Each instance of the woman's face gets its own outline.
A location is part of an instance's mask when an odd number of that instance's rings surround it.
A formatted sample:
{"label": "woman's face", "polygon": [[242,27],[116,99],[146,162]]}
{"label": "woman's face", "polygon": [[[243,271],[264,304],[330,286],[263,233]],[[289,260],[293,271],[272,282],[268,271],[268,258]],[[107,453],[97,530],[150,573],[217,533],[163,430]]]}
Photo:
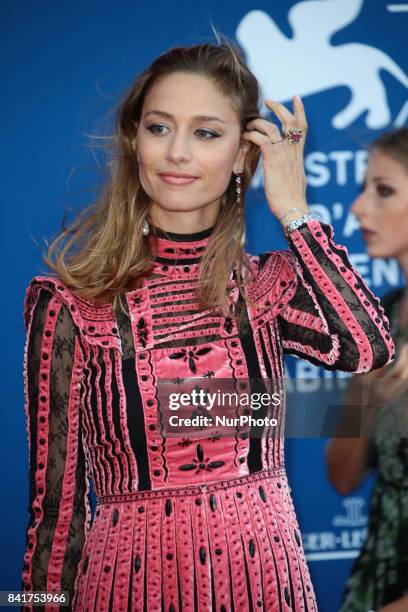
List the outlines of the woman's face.
{"label": "woman's face", "polygon": [[351,211],[359,220],[363,238],[366,242],[368,254],[372,257],[393,257],[401,259],[408,254],[408,173],[402,164],[380,151],[374,149],[369,158],[365,179],[362,192],[352,206]]}
{"label": "woman's face", "polygon": [[136,137],[136,149],[139,160],[139,171],[142,187],[151,199],[150,214],[153,223],[169,231],[177,231],[176,226],[197,226],[197,231],[215,224],[222,196],[228,187],[232,173],[243,169],[244,153],[238,116],[229,100],[219,90],[213,81],[204,76],[179,72],[158,80],[152,87],[145,98]]}

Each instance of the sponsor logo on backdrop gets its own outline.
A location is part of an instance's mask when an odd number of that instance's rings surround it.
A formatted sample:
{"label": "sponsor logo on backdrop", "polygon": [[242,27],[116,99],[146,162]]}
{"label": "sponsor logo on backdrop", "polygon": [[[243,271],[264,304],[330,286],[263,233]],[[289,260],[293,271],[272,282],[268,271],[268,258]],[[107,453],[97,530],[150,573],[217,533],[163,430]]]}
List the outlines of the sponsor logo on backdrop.
{"label": "sponsor logo on backdrop", "polygon": [[[327,127],[328,132],[348,129],[357,119],[362,119],[369,130],[389,129],[406,124],[408,116],[408,101],[401,107],[397,117],[392,117],[385,84],[390,77],[408,89],[408,76],[393,58],[383,50],[358,40],[350,43],[332,44],[332,37],[341,30],[353,24],[360,15],[365,0],[308,0],[296,3],[289,9],[287,17],[293,36],[286,36],[269,13],[261,10],[251,10],[239,21],[235,36],[246,55],[247,62],[261,84],[264,95],[286,103],[291,99],[295,89],[303,98],[343,87],[350,91],[350,100],[340,112],[334,112]],[[368,155],[366,150],[332,149],[306,152],[305,167],[308,185],[316,190],[333,185],[340,196],[340,189],[361,184],[365,173]],[[349,254],[351,261],[368,285],[375,288],[400,286],[402,280],[401,273],[395,260],[371,260],[365,252]],[[345,203],[334,201],[316,202],[310,202],[311,209],[320,214],[322,220],[335,226],[337,235],[349,239],[354,237],[359,228],[358,221],[349,211],[352,197]],[[254,189],[260,188],[264,184],[261,163],[251,183]],[[373,138],[367,133],[364,138],[368,142]],[[384,14],[390,8],[384,5]],[[346,142],[350,139],[345,135]]]}
{"label": "sponsor logo on backdrop", "polygon": [[[284,35],[271,16],[260,10],[253,10],[246,14],[238,25],[236,33],[238,41],[246,53],[249,66],[261,83],[266,95],[282,102],[292,98],[294,83],[300,96],[316,94],[340,86],[345,86],[350,90],[351,98],[346,107],[332,118],[332,127],[339,130],[347,128],[364,113],[366,126],[371,129],[386,128],[392,121],[391,112],[387,99],[387,92],[379,71],[385,71],[408,89],[408,77],[402,69],[387,53],[373,46],[358,42],[332,45],[331,38],[335,33],[354,22],[360,14],[364,0],[308,0],[294,5],[288,12],[288,20],[293,32],[291,39]],[[279,64],[270,60],[272,56],[278,58]]]}
{"label": "sponsor logo on backdrop", "polygon": [[344,559],[357,557],[366,538],[368,518],[364,511],[366,504],[366,500],[362,497],[353,496],[345,499],[342,502],[344,513],[334,515],[331,523],[333,528],[324,531],[320,531],[303,533],[302,537],[305,551],[308,561],[318,561]]}

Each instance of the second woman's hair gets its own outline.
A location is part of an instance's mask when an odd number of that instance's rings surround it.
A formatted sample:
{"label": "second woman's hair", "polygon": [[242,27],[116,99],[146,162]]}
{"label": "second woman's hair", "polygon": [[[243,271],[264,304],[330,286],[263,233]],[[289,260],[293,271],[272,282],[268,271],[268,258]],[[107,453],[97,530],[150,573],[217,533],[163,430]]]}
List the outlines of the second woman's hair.
{"label": "second woman's hair", "polygon": [[369,150],[372,151],[377,150],[392,158],[397,161],[408,171],[408,127],[404,127],[396,130],[384,133],[380,136],[370,145]]}

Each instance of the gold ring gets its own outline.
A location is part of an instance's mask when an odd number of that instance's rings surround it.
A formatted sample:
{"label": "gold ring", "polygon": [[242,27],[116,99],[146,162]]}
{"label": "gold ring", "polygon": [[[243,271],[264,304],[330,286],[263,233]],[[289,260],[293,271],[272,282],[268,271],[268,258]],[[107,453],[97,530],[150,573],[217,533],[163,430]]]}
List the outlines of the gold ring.
{"label": "gold ring", "polygon": [[273,141],[270,141],[270,145],[271,143],[272,145],[280,142],[284,140],[286,138],[282,137],[278,139]]}

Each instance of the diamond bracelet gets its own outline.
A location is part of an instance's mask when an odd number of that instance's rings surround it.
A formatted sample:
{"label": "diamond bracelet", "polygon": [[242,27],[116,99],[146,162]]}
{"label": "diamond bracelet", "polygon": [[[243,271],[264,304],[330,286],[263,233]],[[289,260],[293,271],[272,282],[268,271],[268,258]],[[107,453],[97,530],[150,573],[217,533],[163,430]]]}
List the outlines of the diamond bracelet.
{"label": "diamond bracelet", "polygon": [[302,225],[313,219],[319,219],[320,215],[312,212],[308,212],[303,215],[297,219],[296,219],[284,227],[284,233],[287,238],[291,233],[297,229]]}

